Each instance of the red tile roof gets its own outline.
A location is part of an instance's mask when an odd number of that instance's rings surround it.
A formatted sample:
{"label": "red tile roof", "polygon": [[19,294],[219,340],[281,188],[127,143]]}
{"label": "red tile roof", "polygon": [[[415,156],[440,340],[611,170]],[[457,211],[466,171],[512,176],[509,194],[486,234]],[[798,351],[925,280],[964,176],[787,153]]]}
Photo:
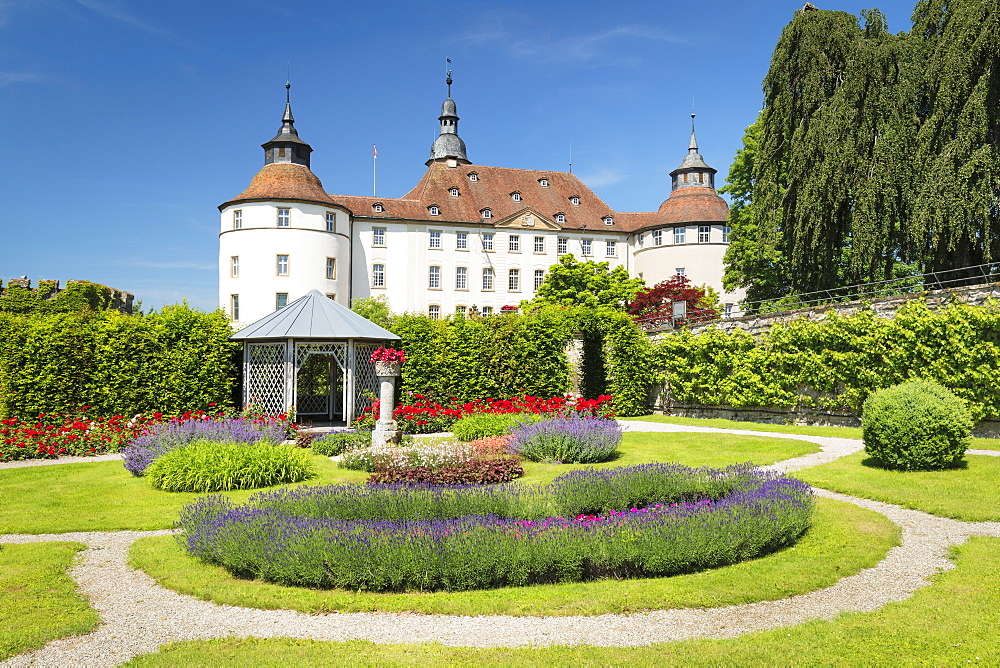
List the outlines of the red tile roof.
{"label": "red tile roof", "polygon": [[646,226],[655,226],[699,222],[724,222],[728,220],[729,212],[729,206],[713,189],[704,187],[691,187],[674,190],[670,196],[660,207],[658,211]]}
{"label": "red tile roof", "polygon": [[238,196],[219,206],[220,210],[233,203],[250,200],[293,200],[328,204],[335,203],[325,191],[319,179],[304,165],[288,163],[272,163],[263,167],[253,178],[249,186]]}

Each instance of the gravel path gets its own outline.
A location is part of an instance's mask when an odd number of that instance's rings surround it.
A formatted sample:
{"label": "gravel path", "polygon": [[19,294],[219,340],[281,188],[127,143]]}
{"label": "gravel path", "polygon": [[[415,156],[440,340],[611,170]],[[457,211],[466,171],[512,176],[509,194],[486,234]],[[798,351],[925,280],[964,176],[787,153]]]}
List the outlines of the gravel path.
{"label": "gravel path", "polygon": [[[170,531],[134,532],[129,531],[0,536],[0,543],[75,541],[88,545],[70,571],[79,588],[101,615],[102,625],[91,634],[57,640],[36,651],[12,658],[0,666],[116,665],[172,641],[226,637],[285,637],[340,641],[363,638],[379,643],[415,643],[433,641],[456,646],[540,646],[552,644],[583,644],[603,646],[632,646],[698,637],[731,637],[757,630],[797,624],[810,619],[829,619],[844,611],[870,611],[909,597],[915,590],[928,585],[927,577],[954,566],[947,558],[949,548],[975,536],[1000,536],[1000,522],[970,523],[942,518],[884,503],[816,490],[818,495],[849,502],[880,513],[902,527],[902,545],[891,550],[882,562],[821,590],[780,600],[710,609],[661,610],[635,614],[563,617],[453,616],[400,613],[352,613],[313,615],[290,611],[268,611],[208,603],[159,587],[149,576],[126,566],[128,549],[137,538],[166,534]],[[777,463],[774,468],[786,472],[829,461],[861,449],[860,440],[767,433],[771,436],[804,440],[820,445],[823,451]],[[626,429],[634,431],[685,431],[762,434],[758,432],[626,421]]]}

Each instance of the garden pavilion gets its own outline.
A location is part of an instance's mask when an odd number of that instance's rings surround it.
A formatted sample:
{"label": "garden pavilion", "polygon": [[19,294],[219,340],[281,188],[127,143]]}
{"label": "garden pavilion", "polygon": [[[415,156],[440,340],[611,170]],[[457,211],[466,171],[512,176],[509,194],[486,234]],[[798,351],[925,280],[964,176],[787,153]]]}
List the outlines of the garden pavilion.
{"label": "garden pavilion", "polygon": [[243,405],[256,407],[268,414],[277,414],[295,407],[296,417],[308,417],[319,421],[346,422],[379,393],[379,382],[370,356],[377,347],[393,344],[399,337],[327,297],[316,289],[237,332],[230,338],[243,342]]}

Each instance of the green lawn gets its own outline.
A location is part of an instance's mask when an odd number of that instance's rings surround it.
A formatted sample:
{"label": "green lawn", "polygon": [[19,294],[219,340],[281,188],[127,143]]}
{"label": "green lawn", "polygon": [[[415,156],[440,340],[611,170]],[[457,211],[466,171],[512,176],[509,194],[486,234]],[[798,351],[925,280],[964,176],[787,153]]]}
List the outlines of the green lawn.
{"label": "green lawn", "polygon": [[[182,506],[202,495],[193,493],[172,493],[152,489],[148,480],[131,476],[118,460],[0,470],[0,533],[57,533],[71,531],[149,530],[172,527]],[[571,469],[592,466],[618,466],[657,461],[676,461],[693,466],[720,466],[748,461],[764,464],[815,451],[817,446],[804,442],[753,436],[710,434],[657,434],[627,433],[623,439],[622,456],[616,461],[600,465],[556,466],[526,462],[524,483],[546,482]],[[316,457],[318,477],[300,484],[314,485],[365,481],[368,473],[338,469],[327,457]],[[254,491],[224,493],[237,501],[245,499]]]}
{"label": "green lawn", "polygon": [[937,515],[968,521],[1000,521],[1000,457],[981,455],[965,455],[966,467],[936,471],[897,471],[880,468],[862,451],[833,462],[798,471],[794,476],[814,486],[847,494],[891,503]]}
{"label": "green lawn", "polygon": [[780,433],[851,438],[861,439],[861,429],[852,427],[819,426],[799,425],[771,424],[721,419],[708,419],[658,415],[649,415],[637,417],[620,419],[718,428]]}
{"label": "green lawn", "polygon": [[844,614],[831,621],[815,621],[795,626],[744,635],[733,639],[705,639],[627,648],[564,646],[532,648],[452,648],[435,643],[400,645],[378,645],[363,640],[340,643],[284,639],[228,639],[176,643],[130,662],[128,666],[171,666],[184,665],[241,666],[333,665],[374,666],[398,665],[501,666],[863,666],[1000,664],[1000,538],[974,538],[954,550],[958,568],[935,576],[933,585],[917,591],[911,599],[888,605],[876,612]]}
{"label": "green lawn", "polygon": [[98,625],[98,614],[75,589],[75,584],[66,572],[75,554],[84,548],[83,544],[66,542],[48,542],[29,544],[7,544],[0,546],[0,661],[43,646],[49,641],[65,636],[90,632]]}

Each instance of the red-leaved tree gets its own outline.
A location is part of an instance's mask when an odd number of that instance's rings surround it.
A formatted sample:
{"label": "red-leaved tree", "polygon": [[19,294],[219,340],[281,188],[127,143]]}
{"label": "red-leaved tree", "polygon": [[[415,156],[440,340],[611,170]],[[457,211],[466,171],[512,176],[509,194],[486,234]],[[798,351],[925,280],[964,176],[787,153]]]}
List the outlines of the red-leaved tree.
{"label": "red-leaved tree", "polygon": [[672,303],[676,301],[683,301],[687,303],[687,317],[700,319],[718,315],[718,311],[711,308],[705,308],[704,301],[707,293],[704,288],[690,285],[689,279],[681,275],[675,275],[670,279],[659,283],[650,288],[640,291],[629,305],[629,313],[634,317],[668,317],[672,315]]}

